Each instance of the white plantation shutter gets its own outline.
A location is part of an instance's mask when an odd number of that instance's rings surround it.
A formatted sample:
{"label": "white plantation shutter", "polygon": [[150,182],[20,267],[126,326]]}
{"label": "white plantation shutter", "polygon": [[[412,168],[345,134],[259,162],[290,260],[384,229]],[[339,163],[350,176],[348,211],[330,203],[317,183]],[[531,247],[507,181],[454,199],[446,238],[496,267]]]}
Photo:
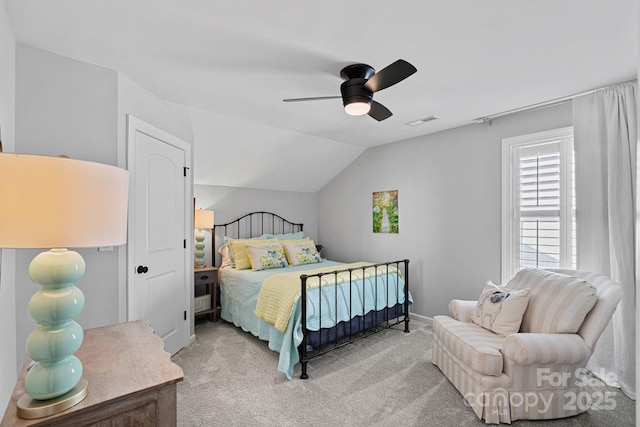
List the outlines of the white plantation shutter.
{"label": "white plantation shutter", "polygon": [[573,190],[573,135],[571,127],[559,130],[505,139],[503,145],[503,283],[523,268],[546,268],[575,267],[575,198]]}
{"label": "white plantation shutter", "polygon": [[552,142],[542,146],[526,147],[519,150],[519,217],[519,267],[560,268],[560,156],[558,143]]}

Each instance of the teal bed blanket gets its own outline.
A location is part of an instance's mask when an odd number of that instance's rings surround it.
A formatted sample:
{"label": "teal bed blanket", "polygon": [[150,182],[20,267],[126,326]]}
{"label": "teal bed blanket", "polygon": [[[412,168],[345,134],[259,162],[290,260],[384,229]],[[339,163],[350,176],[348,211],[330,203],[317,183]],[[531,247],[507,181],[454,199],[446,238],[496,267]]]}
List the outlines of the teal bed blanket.
{"label": "teal bed blanket", "polygon": [[[259,271],[245,270],[236,270],[229,267],[222,269],[220,285],[221,291],[222,319],[232,323],[262,340],[267,341],[270,349],[279,353],[278,371],[284,373],[288,379],[292,379],[295,365],[301,360],[297,349],[303,338],[301,322],[301,298],[297,299],[293,306],[292,314],[284,332],[280,332],[272,325],[256,317],[255,313],[261,286],[264,280],[273,275],[284,272],[292,272],[307,273],[315,269],[335,266],[336,271],[346,264],[333,261],[326,260],[322,263]],[[354,293],[360,297],[350,296],[349,283],[338,283],[337,304],[335,286],[326,286],[307,290],[307,329],[318,330],[322,318],[322,328],[332,327],[338,322],[349,320],[349,313],[360,314],[404,302],[404,282],[401,276],[394,274],[384,275],[364,279],[364,288],[361,280],[354,281],[351,288],[361,290]],[[322,302],[318,305],[320,292],[322,296]],[[389,282],[388,289],[386,284],[387,278]]]}

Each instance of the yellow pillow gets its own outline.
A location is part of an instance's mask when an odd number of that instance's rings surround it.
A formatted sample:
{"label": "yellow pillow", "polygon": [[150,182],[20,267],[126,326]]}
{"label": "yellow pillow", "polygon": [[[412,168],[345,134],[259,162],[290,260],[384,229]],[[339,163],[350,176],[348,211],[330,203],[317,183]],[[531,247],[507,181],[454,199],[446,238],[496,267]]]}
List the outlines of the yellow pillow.
{"label": "yellow pillow", "polygon": [[254,244],[274,242],[274,239],[266,239],[262,240],[250,239],[246,239],[242,240],[238,239],[230,240],[231,248],[233,253],[233,257],[235,264],[235,269],[241,270],[244,269],[251,269],[251,262],[246,248],[246,244]]}

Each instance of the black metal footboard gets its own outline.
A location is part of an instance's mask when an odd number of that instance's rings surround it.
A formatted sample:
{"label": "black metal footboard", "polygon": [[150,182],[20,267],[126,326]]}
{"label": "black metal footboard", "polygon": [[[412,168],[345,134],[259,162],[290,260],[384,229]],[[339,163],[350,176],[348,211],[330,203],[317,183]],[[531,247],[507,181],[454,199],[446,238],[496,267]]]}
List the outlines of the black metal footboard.
{"label": "black metal footboard", "polygon": [[[334,271],[309,275],[304,274],[300,276],[301,282],[301,318],[303,339],[299,349],[302,372],[300,378],[307,379],[307,363],[311,359],[378,332],[404,322],[404,332],[409,333],[409,282],[408,259],[368,265],[355,268],[339,269]],[[348,273],[349,281],[349,302],[348,307],[350,320],[339,322],[337,318],[332,322],[335,326],[314,331],[309,330],[307,326],[307,283],[310,278],[318,277],[319,286],[317,306],[322,307],[322,276],[333,276],[333,284],[323,286],[333,286],[335,294],[334,302],[337,306],[339,288],[335,284],[339,273]],[[377,273],[370,279],[375,281],[374,290],[377,294],[373,296],[375,303],[375,308],[365,313],[365,304],[361,304],[363,309],[359,312],[354,312],[353,305],[353,277],[357,278],[357,273],[361,272],[364,278],[364,271],[371,268]],[[390,274],[398,274],[404,280],[404,301],[400,301],[399,286],[395,286],[395,293],[390,294],[389,283]],[[378,308],[378,280],[385,276],[385,305]],[[395,267],[397,273],[389,273],[389,267]],[[322,309],[320,313],[319,325],[322,325]],[[365,291],[363,286],[362,293],[363,299]],[[383,272],[378,275],[378,268]]]}

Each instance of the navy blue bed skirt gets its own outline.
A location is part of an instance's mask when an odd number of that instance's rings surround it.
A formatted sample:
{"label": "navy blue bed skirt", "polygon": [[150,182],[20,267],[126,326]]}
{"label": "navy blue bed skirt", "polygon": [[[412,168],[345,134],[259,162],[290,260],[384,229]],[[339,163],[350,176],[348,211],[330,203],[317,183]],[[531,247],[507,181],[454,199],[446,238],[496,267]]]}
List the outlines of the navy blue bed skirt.
{"label": "navy blue bed skirt", "polygon": [[336,342],[343,338],[363,333],[365,331],[390,320],[396,319],[404,315],[404,304],[400,303],[392,307],[376,311],[372,311],[363,316],[356,316],[349,321],[340,322],[335,326],[331,328],[325,328],[318,331],[307,331],[307,351],[312,351],[321,345]]}

